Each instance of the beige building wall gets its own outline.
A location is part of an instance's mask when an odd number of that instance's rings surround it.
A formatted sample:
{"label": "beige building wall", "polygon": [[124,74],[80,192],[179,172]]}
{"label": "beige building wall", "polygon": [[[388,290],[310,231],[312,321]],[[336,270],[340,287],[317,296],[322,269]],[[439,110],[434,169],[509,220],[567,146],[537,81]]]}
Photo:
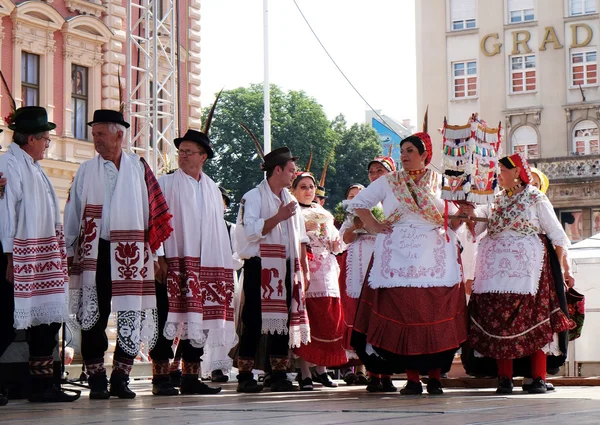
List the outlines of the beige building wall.
{"label": "beige building wall", "polygon": [[[72,180],[80,164],[96,155],[89,130],[86,138],[75,138],[72,129],[72,63],[88,69],[87,110],[85,121],[91,121],[95,109],[117,109],[119,105],[119,71],[123,86],[127,83],[124,68],[126,63],[127,25],[127,0],[65,0],[43,1],[38,0],[18,1],[0,0],[0,67],[7,81],[18,107],[24,104],[22,97],[23,77],[22,51],[39,56],[39,100],[37,105],[47,108],[50,121],[57,123],[57,128],[51,132],[51,144],[41,164],[53,183],[63,211]],[[183,133],[188,128],[201,129],[201,113],[199,100],[200,62],[200,0],[182,0],[176,3],[180,6],[180,54],[181,81],[176,82],[179,86],[179,107],[181,111],[181,126]],[[12,132],[0,118],[0,155],[4,153],[12,140]],[[3,88],[0,92],[0,117],[6,117],[11,110],[7,94]],[[169,68],[167,64],[159,62],[158,69],[163,76]],[[133,124],[129,131],[135,131]]]}
{"label": "beige building wall", "polygon": [[[599,149],[600,97],[597,53],[600,42],[600,0],[493,0],[416,0],[418,116],[422,117],[428,104],[430,129],[441,128],[445,116],[451,124],[465,124],[474,111],[491,126],[502,124],[503,152],[510,155],[517,148],[513,142],[526,141],[538,147],[529,151],[529,161],[547,174],[551,182],[548,195],[567,231],[574,241],[600,232],[600,153]],[[513,92],[511,71],[512,57],[535,55],[535,89],[524,92]],[[477,89],[474,96],[456,97],[454,91],[453,67],[454,62],[476,62]],[[586,69],[589,82],[581,87],[573,84],[572,54],[591,55]],[[512,22],[508,4],[533,5],[533,19]],[[436,131],[430,131],[434,142],[434,165],[440,166],[442,135]],[[461,29],[452,24],[460,5],[469,7],[462,17],[475,20],[467,29],[466,20]],[[577,127],[589,130],[583,138],[575,137]],[[569,10],[572,3],[588,10]]]}

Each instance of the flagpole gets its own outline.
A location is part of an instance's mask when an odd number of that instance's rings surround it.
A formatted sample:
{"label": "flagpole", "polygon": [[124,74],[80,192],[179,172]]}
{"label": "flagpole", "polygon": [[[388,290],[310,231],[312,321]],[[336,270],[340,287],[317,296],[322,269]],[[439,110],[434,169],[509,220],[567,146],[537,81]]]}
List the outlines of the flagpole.
{"label": "flagpole", "polygon": [[270,104],[270,94],[269,71],[268,46],[268,0],[263,0],[263,13],[264,35],[264,80],[263,84],[264,94],[264,153],[266,154],[271,151],[271,127]]}

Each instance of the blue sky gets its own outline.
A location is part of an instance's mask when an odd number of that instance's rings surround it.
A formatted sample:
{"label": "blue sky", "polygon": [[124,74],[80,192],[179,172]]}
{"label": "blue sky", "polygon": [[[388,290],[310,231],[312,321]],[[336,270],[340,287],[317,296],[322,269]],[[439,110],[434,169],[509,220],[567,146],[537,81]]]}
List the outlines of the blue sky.
{"label": "blue sky", "polygon": [[[336,62],[372,107],[398,120],[410,118],[414,126],[416,119],[415,13],[414,0],[296,0],[311,25]],[[269,0],[269,33],[270,81],[286,90],[303,90],[322,104],[330,120],[340,112],[344,114],[349,122],[364,122],[364,111],[369,108],[350,86],[327,56],[309,29],[292,0]],[[201,8],[201,99],[203,106],[212,104],[214,93],[222,88],[231,89],[263,81],[263,0],[203,0]]]}

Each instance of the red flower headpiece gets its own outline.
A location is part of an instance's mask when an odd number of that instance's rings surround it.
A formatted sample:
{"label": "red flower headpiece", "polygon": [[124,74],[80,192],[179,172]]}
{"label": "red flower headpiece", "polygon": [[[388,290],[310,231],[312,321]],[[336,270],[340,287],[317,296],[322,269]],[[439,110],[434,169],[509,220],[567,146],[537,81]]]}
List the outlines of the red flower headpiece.
{"label": "red flower headpiece", "polygon": [[393,172],[396,171],[395,161],[391,157],[387,157],[381,156],[382,157],[377,157],[375,158],[369,163],[368,168],[375,162],[377,162],[383,165],[389,172]]}
{"label": "red flower headpiece", "polygon": [[433,152],[432,149],[432,141],[428,133],[423,132],[419,132],[412,135],[412,136],[417,137],[422,141],[427,155],[425,161],[425,165],[428,165],[431,161]]}
{"label": "red flower headpiece", "polygon": [[509,169],[513,169],[518,166],[520,169],[519,177],[523,183],[528,184],[531,182],[532,178],[531,170],[529,165],[523,153],[519,152],[512,155],[503,158],[498,161]]}

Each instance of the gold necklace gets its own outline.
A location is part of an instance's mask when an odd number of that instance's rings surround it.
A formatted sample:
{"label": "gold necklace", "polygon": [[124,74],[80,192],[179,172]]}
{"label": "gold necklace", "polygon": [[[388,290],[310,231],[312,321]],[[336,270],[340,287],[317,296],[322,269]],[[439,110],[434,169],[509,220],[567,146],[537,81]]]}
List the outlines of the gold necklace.
{"label": "gold necklace", "polygon": [[516,190],[517,190],[523,186],[523,184],[524,183],[520,182],[518,184],[508,189],[506,189],[506,192],[509,197],[513,196]]}

